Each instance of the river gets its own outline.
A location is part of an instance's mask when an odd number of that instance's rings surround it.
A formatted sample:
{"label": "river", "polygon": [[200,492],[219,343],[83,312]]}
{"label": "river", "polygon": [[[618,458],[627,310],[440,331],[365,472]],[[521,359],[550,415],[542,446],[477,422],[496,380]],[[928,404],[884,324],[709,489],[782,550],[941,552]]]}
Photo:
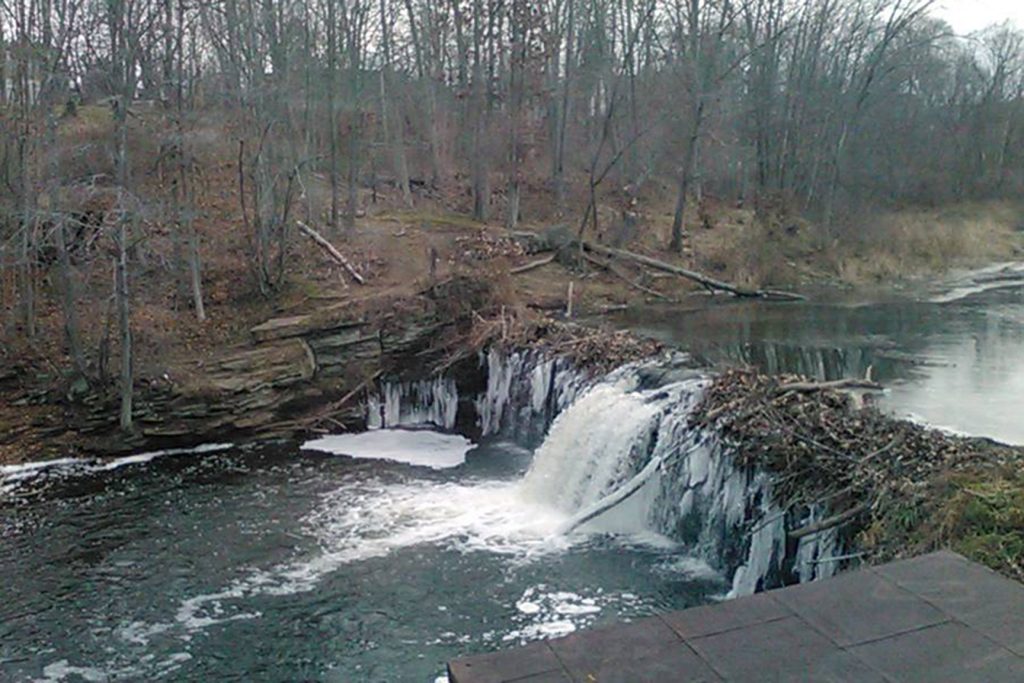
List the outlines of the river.
{"label": "river", "polygon": [[[718,600],[740,584],[700,559],[716,542],[683,543],[652,523],[653,490],[570,535],[566,522],[636,471],[629,452],[678,453],[683,421],[671,422],[701,391],[694,379],[647,391],[636,377],[604,383],[570,404],[542,442],[522,428],[500,428],[502,403],[487,406],[496,428],[476,445],[451,435],[392,428],[357,441],[210,447],[201,452],[142,454],[111,463],[68,461],[45,467],[4,467],[0,484],[0,679],[16,681],[443,681],[444,662],[452,657],[509,646],[598,624]],[[799,371],[825,378],[871,375],[892,388],[881,399],[884,408],[947,428],[1024,444],[1019,408],[1024,394],[1024,289],[979,290],[858,305],[840,302],[778,305],[738,301],[691,311],[656,308],[621,317],[617,323],[675,343],[708,365],[752,364],[773,371]],[[706,459],[686,466],[687,492],[703,489],[708,499],[700,518],[743,516],[743,495]],[[555,385],[548,366],[525,373],[523,416],[552,403],[547,387]],[[773,560],[758,561],[751,549],[745,567],[763,573]],[[421,414],[443,415],[441,402]]]}
{"label": "river", "polygon": [[[532,452],[508,441],[491,440],[470,450],[463,465],[442,469],[320,453],[278,443],[195,454],[173,454],[111,468],[70,463],[7,482],[0,513],[3,551],[0,555],[0,681],[436,681],[448,659],[467,652],[506,647],[600,623],[703,603],[729,590],[726,581],[678,544],[641,528],[560,536],[556,531],[568,513],[532,500],[519,484]],[[392,432],[391,457],[423,458],[421,434]]]}
{"label": "river", "polygon": [[878,404],[897,415],[960,433],[989,437],[1009,444],[1024,444],[1024,286],[998,286],[1009,283],[975,284],[976,276],[966,274],[930,291],[863,302],[835,295],[806,303],[784,304],[730,300],[692,310],[657,307],[635,310],[616,317],[616,324],[688,350],[709,365],[719,367],[749,365],[772,373],[787,372],[804,374],[823,380],[870,376],[887,387]]}

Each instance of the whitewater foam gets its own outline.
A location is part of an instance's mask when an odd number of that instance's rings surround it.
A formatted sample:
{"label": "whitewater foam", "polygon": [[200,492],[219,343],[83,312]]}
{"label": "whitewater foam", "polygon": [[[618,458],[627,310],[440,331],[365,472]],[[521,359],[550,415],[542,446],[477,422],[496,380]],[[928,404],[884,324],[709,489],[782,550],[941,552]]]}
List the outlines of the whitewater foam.
{"label": "whitewater foam", "polygon": [[128,466],[148,463],[161,457],[188,454],[205,454],[227,450],[235,446],[230,443],[211,443],[194,447],[166,449],[135,454],[107,460],[92,458],[66,458],[43,461],[36,461],[11,465],[0,466],[0,493],[10,493],[16,491],[21,484],[44,477],[55,476],[76,476],[107,472]]}

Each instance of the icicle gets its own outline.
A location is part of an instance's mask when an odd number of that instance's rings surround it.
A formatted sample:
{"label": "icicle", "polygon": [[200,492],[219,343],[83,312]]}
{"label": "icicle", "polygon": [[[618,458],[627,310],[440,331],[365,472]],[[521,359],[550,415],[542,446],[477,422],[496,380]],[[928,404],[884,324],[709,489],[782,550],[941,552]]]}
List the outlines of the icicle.
{"label": "icicle", "polygon": [[488,382],[486,392],[477,399],[476,405],[479,418],[479,424],[484,435],[496,434],[501,431],[503,415],[510,400],[513,383],[519,372],[521,365],[521,355],[516,353],[506,356],[496,349],[491,349],[487,355]]}
{"label": "icicle", "polygon": [[383,400],[378,396],[371,396],[367,403],[367,425],[369,429],[390,428],[404,426],[430,425],[451,430],[455,425],[459,399],[454,379],[438,377],[433,379],[407,383],[387,382],[382,388]]}

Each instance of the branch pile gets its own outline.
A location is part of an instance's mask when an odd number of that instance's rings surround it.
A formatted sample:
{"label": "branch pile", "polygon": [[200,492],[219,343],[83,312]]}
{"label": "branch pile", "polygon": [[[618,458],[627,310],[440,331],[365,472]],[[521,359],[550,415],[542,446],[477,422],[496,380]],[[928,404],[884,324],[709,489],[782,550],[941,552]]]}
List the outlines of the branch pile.
{"label": "branch pile", "polygon": [[958,437],[893,417],[854,398],[850,390],[875,390],[872,382],[819,383],[797,376],[766,376],[750,370],[737,370],[725,373],[712,384],[692,419],[695,426],[714,428],[735,451],[739,464],[760,468],[774,475],[774,490],[780,505],[790,510],[815,504],[826,510],[826,519],[811,526],[789,532],[794,539],[849,524],[858,531],[856,544],[881,559],[950,543],[957,548],[958,533],[948,521],[953,512],[943,507],[950,501],[949,482],[988,480],[1011,468],[1021,472],[1021,451],[983,439]]}
{"label": "branch pile", "polygon": [[512,350],[537,349],[552,357],[568,358],[575,366],[595,372],[606,372],[625,364],[654,356],[663,350],[663,345],[656,341],[638,336],[626,331],[604,330],[560,321],[508,307],[489,315],[474,314],[473,324],[469,332],[459,332],[456,337],[441,343],[450,350],[443,361],[433,369],[441,373],[456,363],[490,346]]}

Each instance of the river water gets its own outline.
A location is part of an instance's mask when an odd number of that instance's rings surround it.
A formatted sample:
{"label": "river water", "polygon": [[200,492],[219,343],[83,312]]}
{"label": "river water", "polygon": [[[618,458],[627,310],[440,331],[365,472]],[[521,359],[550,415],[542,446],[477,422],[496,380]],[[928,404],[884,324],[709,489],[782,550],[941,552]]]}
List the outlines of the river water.
{"label": "river water", "polygon": [[[68,465],[9,482],[1,507],[0,680],[21,681],[436,681],[448,659],[462,654],[505,647],[599,623],[703,603],[729,589],[724,581],[684,548],[640,527],[621,533],[578,533],[569,538],[556,533],[568,513],[528,497],[519,483],[531,452],[509,442],[491,442],[470,451],[463,465],[441,469],[303,451],[282,444],[196,455],[177,454],[106,470]],[[391,440],[390,457],[400,457],[403,440],[412,459],[423,458],[414,438]]]}
{"label": "river water", "polygon": [[694,311],[665,308],[640,309],[620,316],[615,323],[687,349],[708,364],[721,367],[748,365],[772,372],[794,372],[822,379],[871,376],[888,387],[878,404],[896,414],[957,432],[988,437],[1011,444],[1024,444],[1024,287],[972,285],[973,279],[967,276],[933,292],[866,303],[842,301],[783,304],[729,300]]}
{"label": "river water", "polygon": [[[719,600],[742,583],[750,591],[773,564],[781,527],[761,527],[749,552],[743,582],[710,569],[697,545],[671,540],[654,528],[690,528],[685,520],[652,526],[651,505],[665,504],[648,483],[634,499],[570,534],[569,520],[634,475],[649,454],[673,457],[692,445],[683,420],[671,415],[692,405],[702,385],[690,378],[663,390],[606,381],[570,404],[542,442],[499,427],[513,375],[491,359],[491,375],[501,380],[478,405],[493,433],[477,445],[453,435],[396,429],[297,445],[269,443],[254,447],[213,446],[200,453],[143,454],[111,463],[65,462],[48,467],[0,468],[0,681],[442,681],[445,660],[603,623]],[[736,302],[693,311],[650,309],[617,322],[678,344],[710,365],[752,364],[774,371],[798,371],[828,379],[868,373],[892,388],[882,399],[885,408],[949,428],[1024,444],[1024,290],[1005,288],[861,305],[843,303],[782,305]],[[716,465],[712,450],[674,468],[687,493],[668,496],[716,530],[741,523],[757,486]],[[451,424],[455,402],[446,384],[433,384],[429,405],[389,406],[383,413]],[[525,412],[549,410],[553,371],[547,366],[525,370]],[[810,559],[836,550],[810,547],[800,551]],[[725,542],[704,532],[704,551]]]}

